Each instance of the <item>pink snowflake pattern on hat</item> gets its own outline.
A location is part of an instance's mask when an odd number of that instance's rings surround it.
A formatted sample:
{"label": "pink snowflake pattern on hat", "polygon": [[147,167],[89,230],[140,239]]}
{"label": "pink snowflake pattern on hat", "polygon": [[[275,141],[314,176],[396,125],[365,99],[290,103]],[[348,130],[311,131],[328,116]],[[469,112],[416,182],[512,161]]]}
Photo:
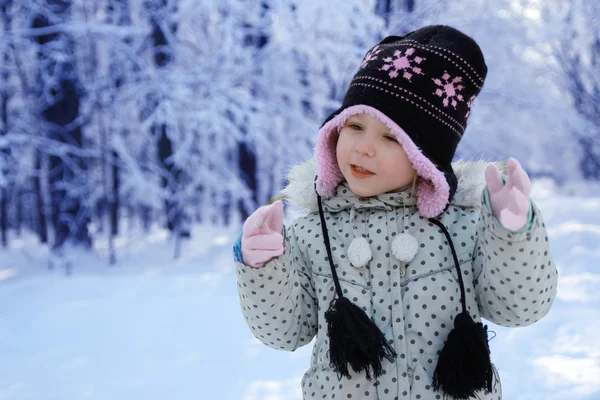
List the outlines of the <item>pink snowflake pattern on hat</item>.
{"label": "pink snowflake pattern on hat", "polygon": [[389,57],[382,60],[386,62],[380,70],[386,71],[391,70],[388,75],[392,78],[397,78],[402,70],[402,77],[410,81],[413,75],[424,75],[421,68],[418,65],[426,59],[415,55],[415,48],[409,48],[402,52],[401,50],[397,50],[393,53],[395,58]]}
{"label": "pink snowflake pattern on hat", "polygon": [[446,71],[441,78],[431,78],[438,87],[433,94],[443,98],[443,104],[446,108],[450,103],[455,110],[458,103],[457,101],[464,101],[463,95],[458,92],[465,88],[459,83],[462,82],[462,77],[458,76],[453,78]]}
{"label": "pink snowflake pattern on hat", "polygon": [[381,51],[381,50],[378,45],[372,49],[368,52],[360,66],[360,70],[361,69],[365,68],[368,63],[378,58],[377,56]]}

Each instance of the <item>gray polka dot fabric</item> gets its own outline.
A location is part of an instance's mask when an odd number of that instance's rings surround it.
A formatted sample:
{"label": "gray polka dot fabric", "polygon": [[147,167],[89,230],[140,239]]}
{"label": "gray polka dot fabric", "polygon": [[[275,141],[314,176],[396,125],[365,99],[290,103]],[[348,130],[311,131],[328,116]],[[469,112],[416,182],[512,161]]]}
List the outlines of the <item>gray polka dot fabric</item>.
{"label": "gray polka dot fabric", "polygon": [[[323,201],[333,260],[345,296],[364,310],[378,326],[399,355],[394,363],[383,360],[384,374],[376,380],[368,381],[364,374],[353,373],[351,378],[339,377],[330,368],[329,345],[324,314],[334,296],[335,291],[318,214],[312,213],[298,219],[285,229],[284,253],[258,270],[237,262],[238,288],[243,314],[251,331],[264,344],[275,349],[291,351],[310,342],[315,337],[310,366],[302,380],[302,392],[305,400],[320,399],[443,399],[445,394],[432,390],[432,377],[438,357],[460,307],[460,293],[456,271],[449,246],[441,230],[418,213],[414,196],[407,190],[366,198],[355,196],[343,182],[338,186],[336,195]],[[513,233],[499,225],[482,199],[478,206],[451,205],[440,217],[451,235],[459,260],[465,286],[467,308],[476,322],[484,318],[502,326],[517,327],[532,324],[548,313],[556,293],[557,272],[549,251],[547,233],[539,211],[534,203],[533,222],[528,229]],[[403,233],[415,236],[419,251],[409,263],[395,259],[390,246],[395,236]],[[372,252],[372,259],[365,265],[357,268],[349,263],[347,249],[356,234],[366,237]],[[497,379],[492,394],[480,393],[476,399],[501,400],[501,383]]]}

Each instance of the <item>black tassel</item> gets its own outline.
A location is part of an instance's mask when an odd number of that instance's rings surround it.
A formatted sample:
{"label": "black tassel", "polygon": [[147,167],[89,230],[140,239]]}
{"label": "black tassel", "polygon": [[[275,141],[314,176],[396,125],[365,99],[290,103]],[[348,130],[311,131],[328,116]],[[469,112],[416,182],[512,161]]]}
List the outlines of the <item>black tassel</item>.
{"label": "black tassel", "polygon": [[[367,380],[372,380],[371,371],[376,379],[383,371],[381,362],[384,357],[393,362],[398,355],[386,340],[383,334],[376,325],[363,310],[344,297],[334,264],[323,210],[321,196],[317,193],[318,207],[326,250],[336,291],[336,297],[330,304],[328,309],[325,313],[329,338],[330,365],[338,375],[338,380],[343,376],[350,378],[348,363],[357,374],[365,370]],[[315,176],[315,192],[317,178]]]}
{"label": "black tassel", "polygon": [[476,392],[483,389],[489,394],[492,390],[493,371],[490,358],[490,352],[487,335],[487,325],[484,326],[481,322],[475,323],[469,314],[461,311],[454,320],[454,328],[449,334],[446,342],[441,352],[433,377],[433,388],[437,390],[441,389],[447,394],[456,399],[468,399],[474,396]]}
{"label": "black tassel", "polygon": [[397,354],[387,341],[382,333],[375,324],[366,314],[363,310],[342,296],[337,298],[332,301],[329,308],[325,313],[325,317],[328,327],[331,367],[337,374],[350,378],[348,363],[357,374],[365,370],[367,379],[371,381],[371,371],[376,379],[382,374],[382,366],[381,361],[384,357],[393,362]]}

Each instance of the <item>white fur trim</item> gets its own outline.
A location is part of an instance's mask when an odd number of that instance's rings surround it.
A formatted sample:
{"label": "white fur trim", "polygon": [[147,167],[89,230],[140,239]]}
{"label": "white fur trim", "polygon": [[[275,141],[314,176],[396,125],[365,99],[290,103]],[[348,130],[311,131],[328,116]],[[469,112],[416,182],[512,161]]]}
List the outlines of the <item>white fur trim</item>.
{"label": "white fur trim", "polygon": [[318,211],[318,203],[315,188],[316,164],[314,158],[312,158],[301,164],[295,166],[289,171],[288,176],[289,183],[281,192],[281,196],[287,201],[302,209],[311,213]]}
{"label": "white fur trim", "polygon": [[350,261],[353,267],[360,268],[366,265],[370,261],[372,257],[372,253],[367,239],[361,236],[353,239],[348,249],[347,254]]}
{"label": "white fur trim", "polygon": [[[502,173],[506,174],[506,166],[504,162],[491,162],[483,160],[471,161],[460,160],[452,164],[452,166],[458,181],[458,185],[457,190],[451,202],[453,205],[479,208],[481,201],[483,190],[486,184],[485,179],[485,170],[489,164],[494,164],[499,168]],[[281,196],[288,202],[310,213],[314,213],[318,212],[318,208],[317,199],[314,187],[314,182],[316,174],[316,164],[313,158],[305,162],[295,166],[290,171],[288,175],[289,184],[281,191]]]}
{"label": "white fur trim", "polygon": [[495,162],[489,162],[484,160],[470,161],[460,160],[451,164],[457,179],[457,190],[450,204],[462,206],[479,207],[481,203],[482,194],[486,185],[485,176],[485,171],[489,165],[494,164],[500,170],[502,174],[507,174],[507,166],[505,161]]}
{"label": "white fur trim", "polygon": [[403,262],[409,262],[413,260],[417,253],[419,248],[419,244],[416,238],[408,233],[403,233],[398,235],[393,239],[391,248],[392,250],[392,254],[399,260]]}

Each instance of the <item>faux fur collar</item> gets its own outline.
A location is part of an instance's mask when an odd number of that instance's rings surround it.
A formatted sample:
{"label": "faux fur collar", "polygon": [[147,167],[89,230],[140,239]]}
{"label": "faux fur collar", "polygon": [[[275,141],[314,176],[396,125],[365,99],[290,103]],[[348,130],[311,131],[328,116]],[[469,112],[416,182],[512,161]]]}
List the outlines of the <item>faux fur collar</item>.
{"label": "faux fur collar", "polygon": [[[490,162],[482,160],[472,161],[460,160],[451,164],[458,180],[458,188],[450,204],[459,206],[480,207],[481,202],[482,192],[486,184],[485,179],[485,170],[489,164],[494,164],[498,167],[502,174],[506,174],[506,166],[505,162]],[[317,199],[314,187],[314,181],[316,173],[316,165],[314,159],[310,160],[294,167],[290,170],[288,176],[289,183],[281,192],[280,196],[288,202],[299,208],[308,212],[313,213],[318,211]]]}

